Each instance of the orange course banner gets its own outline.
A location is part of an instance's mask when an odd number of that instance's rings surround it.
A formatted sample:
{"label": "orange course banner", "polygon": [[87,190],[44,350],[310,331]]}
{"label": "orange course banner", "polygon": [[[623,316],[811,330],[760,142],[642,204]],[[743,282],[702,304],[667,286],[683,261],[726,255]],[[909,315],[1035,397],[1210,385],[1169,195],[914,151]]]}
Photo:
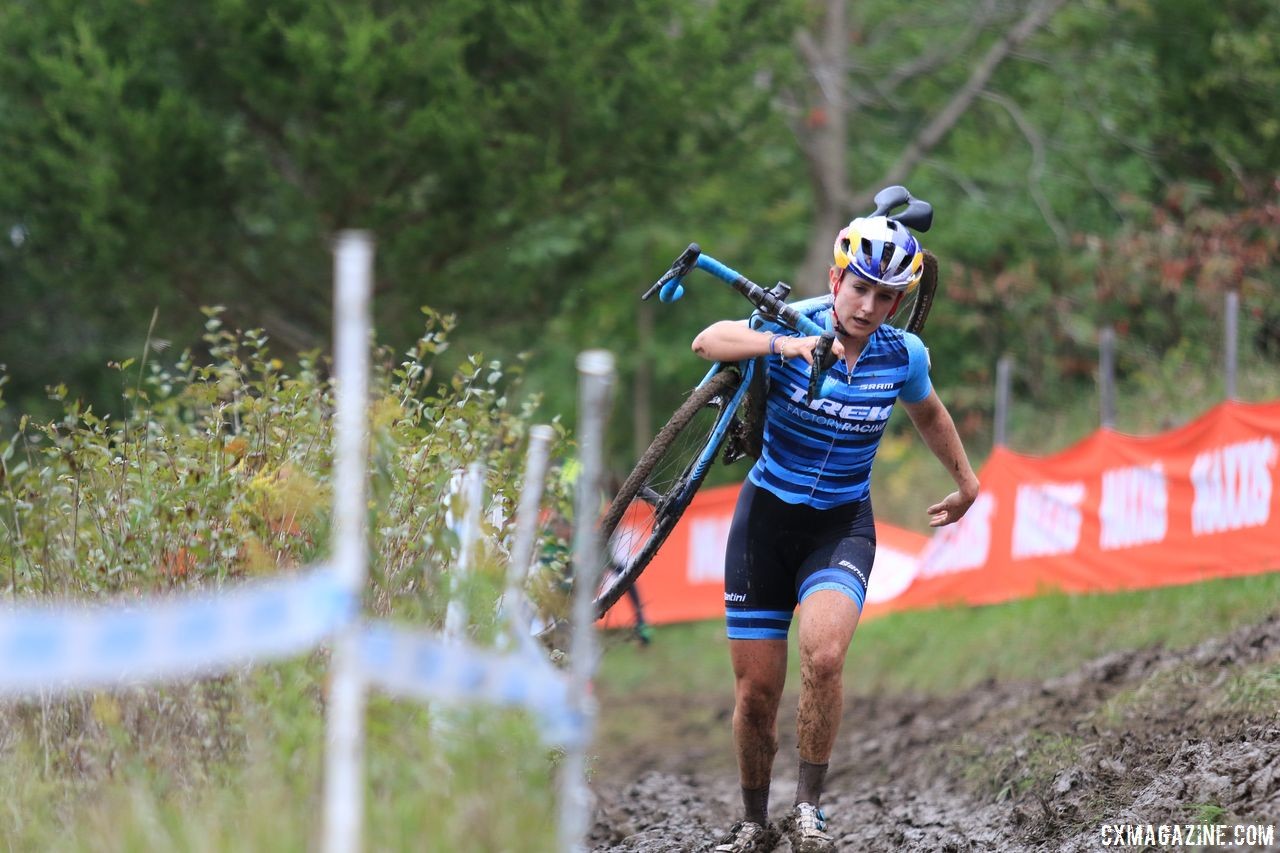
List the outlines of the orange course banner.
{"label": "orange course banner", "polygon": [[[1182,428],[1153,437],[1132,437],[1103,429],[1061,453],[1039,459],[997,448],[979,473],[983,493],[960,523],[940,530],[930,539],[877,521],[877,551],[864,616],[911,608],[1002,602],[1053,589],[1071,592],[1112,591],[1170,585],[1280,569],[1280,493],[1274,488],[1280,439],[1280,401],[1264,404],[1224,403]],[[722,616],[724,547],[739,486],[701,490],[637,584],[647,621],[657,624]],[[604,625],[630,625],[634,617],[626,598],[604,619]]]}
{"label": "orange course banner", "polygon": [[[715,618],[723,616],[724,568],[725,547],[739,491],[740,485],[701,489],[636,584],[646,621],[652,624],[659,624]],[[876,611],[881,603],[901,594],[911,582],[917,571],[917,556],[929,540],[925,536],[877,522],[877,554],[867,596],[867,612]],[[630,599],[625,597],[601,620],[602,627],[626,627],[634,624],[634,612]],[[623,523],[644,524],[648,519],[624,519]]]}
{"label": "orange course banner", "polygon": [[1032,458],[997,448],[981,471],[982,494],[961,523],[939,531],[920,556],[916,580],[890,603],[891,609],[956,604],[987,604],[1031,595],[1050,588],[1071,592],[1126,590],[1187,583],[1211,578],[1265,572],[1280,568],[1280,529],[1275,482],[1280,435],[1280,401],[1264,404],[1223,403],[1182,428],[1152,437],[1133,437],[1102,429],[1071,448],[1047,458]]}

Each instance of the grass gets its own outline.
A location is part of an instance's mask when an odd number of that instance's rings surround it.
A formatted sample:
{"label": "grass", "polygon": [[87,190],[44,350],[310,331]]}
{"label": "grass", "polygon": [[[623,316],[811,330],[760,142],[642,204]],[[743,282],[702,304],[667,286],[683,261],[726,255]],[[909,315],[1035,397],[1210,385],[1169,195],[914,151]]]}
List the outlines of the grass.
{"label": "grass", "polygon": [[[1280,611],[1280,572],[1179,586],[1104,595],[1052,595],[978,608],[950,608],[889,614],[859,626],[846,669],[846,688],[855,693],[909,692],[947,695],[987,680],[1041,679],[1067,673],[1086,661],[1111,651],[1162,645],[1181,648]],[[616,644],[604,659],[598,685],[603,697],[620,700],[643,687],[662,684],[674,694],[732,690],[727,645],[720,620],[656,628],[651,648]],[[1266,681],[1249,689],[1264,696],[1280,687]],[[798,684],[798,664],[793,650],[788,684]]]}
{"label": "grass", "polygon": [[[1066,674],[1105,653],[1149,647],[1185,648],[1280,612],[1280,572],[1118,594],[1073,596],[1054,594],[987,607],[898,613],[868,621],[858,629],[846,667],[846,690],[859,695],[905,694],[947,696],[992,681],[1038,681]],[[606,655],[597,685],[605,712],[600,725],[601,750],[623,757],[640,749],[670,722],[671,708],[678,704],[686,720],[701,714],[700,742],[685,735],[683,745],[722,750],[726,773],[731,773],[732,753],[726,709],[732,707],[732,681],[722,623],[718,620],[656,629],[652,647],[616,646]],[[1093,743],[1075,733],[1029,728],[1004,742],[961,735],[945,756],[958,778],[982,798],[999,801],[1046,789],[1066,769],[1078,766]],[[1141,684],[1120,690],[1090,715],[1099,732],[1117,729],[1144,715],[1177,707],[1188,691],[1217,679],[1215,698],[1200,711],[1207,714],[1270,715],[1280,704],[1280,667],[1273,660],[1222,673],[1185,663],[1160,671]],[[1073,821],[1083,827],[1101,820],[1110,806],[1096,794],[1084,798]],[[1213,804],[1196,804],[1188,819],[1214,821]],[[794,692],[800,682],[793,643],[787,691]]]}
{"label": "grass", "polygon": [[1280,665],[1272,663],[1247,668],[1236,674],[1229,680],[1215,710],[1221,709],[1247,714],[1270,714],[1280,707]]}
{"label": "grass", "polygon": [[1033,731],[1016,741],[993,749],[989,743],[963,740],[949,759],[968,786],[997,801],[1019,796],[1030,790],[1048,785],[1062,770],[1075,764],[1086,742],[1074,736],[1050,732]]}
{"label": "grass", "polygon": [[[859,626],[845,670],[846,691],[858,695],[908,694],[946,696],[989,681],[1037,681],[1068,673],[1091,659],[1110,652],[1156,646],[1186,647],[1280,611],[1280,573],[1116,594],[1072,596],[1056,594],[980,608],[957,608],[888,614]],[[675,749],[697,749],[703,765],[718,761],[732,767],[729,717],[733,691],[727,640],[720,619],[657,628],[649,648],[618,642],[609,645],[596,684],[603,712],[598,725],[597,746],[603,760],[628,769],[656,739],[669,739]],[[1076,745],[1055,736],[1023,743],[1007,754],[973,755],[969,771],[992,796],[1015,794],[1050,777],[1071,759]],[[1206,673],[1173,670],[1137,688],[1122,691],[1096,713],[1099,725],[1107,729],[1176,694],[1180,678],[1206,679]],[[1280,703],[1280,672],[1263,667],[1242,671],[1224,687],[1221,711],[1263,713]],[[793,696],[801,680],[793,642],[786,690]]]}
{"label": "grass", "polygon": [[1172,668],[1157,672],[1136,686],[1121,689],[1104,702],[1094,715],[1101,728],[1117,728],[1170,707],[1180,707],[1180,699],[1194,689],[1202,686],[1214,677],[1214,673],[1206,672],[1204,668],[1192,663],[1178,665]]}
{"label": "grass", "polygon": [[[121,709],[104,715],[103,736],[78,745],[29,737],[9,707],[8,740],[0,750],[0,850],[150,851],[313,850],[319,846],[324,732],[321,694],[323,667],[314,659],[265,668],[224,684],[231,708],[221,727],[236,732],[238,744],[212,760],[192,761],[207,733],[195,733],[191,741],[173,733],[161,750],[140,722],[139,704],[155,708],[158,691],[115,698],[89,697],[90,707],[113,703]],[[374,696],[368,709],[366,845],[374,850],[553,850],[557,845],[552,775],[556,765],[528,720],[517,714],[481,710],[449,711]],[[169,716],[170,728],[177,731],[205,709],[192,693],[174,687],[190,701]],[[38,711],[29,720],[39,727]]]}
{"label": "grass", "polygon": [[1189,817],[1195,822],[1203,824],[1218,824],[1224,822],[1224,817],[1228,814],[1225,808],[1213,803],[1193,803],[1186,806]]}
{"label": "grass", "polygon": [[[40,706],[6,707],[0,749],[0,835],[7,850],[314,850],[319,830],[323,722],[321,661],[305,659],[194,688],[176,686],[160,691],[83,697],[78,727]],[[1185,646],[1273,613],[1280,598],[1280,575],[1265,575],[1108,596],[1050,596],[979,609],[893,614],[862,625],[850,654],[850,686],[855,692],[890,691],[948,693],[989,679],[1038,679],[1063,673],[1106,651],[1158,644]],[[478,710],[454,715],[442,740],[438,709],[375,697],[369,712],[367,844],[371,849],[554,850],[554,757],[539,741],[530,722],[518,715]],[[717,621],[659,627],[651,647],[611,643],[597,683],[604,710],[600,733],[609,742],[630,732],[650,744],[669,726],[689,723],[728,729],[695,698],[730,693],[731,678],[722,626]],[[1006,773],[986,774],[1015,787],[1042,782],[1075,746],[1055,735],[1024,744]],[[1280,673],[1273,664],[1244,670],[1225,686],[1223,696],[1232,708],[1265,707],[1280,695]],[[1159,701],[1159,683],[1134,701]],[[77,744],[60,737],[72,731],[91,732]]]}

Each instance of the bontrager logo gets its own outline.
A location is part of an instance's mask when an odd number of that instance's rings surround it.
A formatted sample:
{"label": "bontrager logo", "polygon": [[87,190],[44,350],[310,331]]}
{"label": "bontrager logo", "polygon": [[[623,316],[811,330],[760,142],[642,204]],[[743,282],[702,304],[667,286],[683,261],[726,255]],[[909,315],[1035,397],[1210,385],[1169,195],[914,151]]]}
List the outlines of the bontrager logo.
{"label": "bontrager logo", "polygon": [[741,603],[746,601],[746,595],[741,593],[732,593],[726,592],[723,599],[727,602]]}

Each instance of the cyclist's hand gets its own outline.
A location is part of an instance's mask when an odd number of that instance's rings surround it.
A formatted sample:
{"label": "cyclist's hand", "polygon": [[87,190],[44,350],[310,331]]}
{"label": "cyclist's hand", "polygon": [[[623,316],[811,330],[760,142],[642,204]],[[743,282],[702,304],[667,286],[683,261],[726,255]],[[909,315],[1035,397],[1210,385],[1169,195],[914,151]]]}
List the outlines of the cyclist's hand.
{"label": "cyclist's hand", "polygon": [[963,496],[959,490],[949,495],[940,502],[929,507],[927,511],[930,517],[930,527],[939,527],[951,524],[963,517],[976,498]]}
{"label": "cyclist's hand", "polygon": [[[814,360],[814,351],[821,339],[818,335],[807,337],[788,337],[780,340],[779,351],[784,359],[801,358],[807,363],[812,365]],[[831,352],[835,354],[838,359],[844,359],[844,346],[839,340],[834,340],[831,346]]]}

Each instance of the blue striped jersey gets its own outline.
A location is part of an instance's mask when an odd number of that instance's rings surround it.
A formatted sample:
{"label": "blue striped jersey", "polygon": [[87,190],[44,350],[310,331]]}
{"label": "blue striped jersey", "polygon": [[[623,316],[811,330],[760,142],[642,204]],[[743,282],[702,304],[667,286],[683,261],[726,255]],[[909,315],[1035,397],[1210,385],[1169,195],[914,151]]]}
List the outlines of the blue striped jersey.
{"label": "blue striped jersey", "polygon": [[[748,475],[751,481],[786,502],[824,509],[864,499],[869,493],[872,462],[897,397],[909,402],[920,402],[931,393],[926,349],[919,337],[886,324],[879,327],[870,337],[851,372],[842,359],[830,369],[823,391],[829,395],[806,403],[810,367],[803,359],[793,358],[784,363],[779,356],[766,357],[769,385],[766,405],[763,453]],[[832,328],[831,297],[795,302],[794,307],[828,330]],[[755,323],[761,331],[796,334],[775,323]]]}

